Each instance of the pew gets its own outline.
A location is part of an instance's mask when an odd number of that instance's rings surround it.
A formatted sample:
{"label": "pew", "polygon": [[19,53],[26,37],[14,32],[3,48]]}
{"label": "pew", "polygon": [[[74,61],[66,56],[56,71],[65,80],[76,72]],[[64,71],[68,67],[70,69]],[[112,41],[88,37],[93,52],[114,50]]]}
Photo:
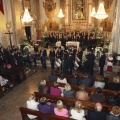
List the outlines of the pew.
{"label": "pew", "polygon": [[19,108],[19,109],[21,113],[22,117],[22,120],[30,120],[27,115],[28,114],[34,115],[37,116],[37,120],[42,120],[42,118],[46,118],[48,120],[75,120],[71,118],[67,118],[65,117],[59,116],[52,114],[47,114],[49,113],[45,114],[47,113],[42,113],[38,111],[26,108],[22,107]]}
{"label": "pew", "polygon": [[[102,89],[103,93],[105,96],[106,97],[110,95],[115,92],[117,91],[108,90],[106,89]],[[88,91],[88,93],[94,93],[96,89],[93,87],[86,87],[86,91]],[[79,89],[79,86],[75,85],[71,85],[71,88],[76,91],[80,90]],[[48,86],[53,86],[55,84],[53,82],[47,81],[46,84]],[[59,87],[64,87],[66,85],[63,83],[59,83]],[[120,94],[120,92],[116,92],[118,93],[119,96]]]}
{"label": "pew", "polygon": [[[75,105],[75,102],[78,100],[74,98],[68,98],[60,96],[56,96],[48,94],[41,93],[37,92],[34,92],[36,99],[36,101],[40,101],[38,100],[42,97],[46,97],[46,98],[51,100],[52,101],[57,102],[58,100],[62,100],[64,103],[67,109],[69,110],[70,107]],[[82,104],[84,109],[91,110],[95,110],[95,105],[96,103],[95,102],[87,101],[80,100]],[[112,111],[111,110],[113,106],[108,105],[104,104],[102,104],[104,108],[108,111]]]}
{"label": "pew", "polygon": [[22,73],[23,77],[23,79],[26,79],[25,68],[23,67],[12,66],[12,68],[11,66],[12,70],[17,71],[21,73]]}

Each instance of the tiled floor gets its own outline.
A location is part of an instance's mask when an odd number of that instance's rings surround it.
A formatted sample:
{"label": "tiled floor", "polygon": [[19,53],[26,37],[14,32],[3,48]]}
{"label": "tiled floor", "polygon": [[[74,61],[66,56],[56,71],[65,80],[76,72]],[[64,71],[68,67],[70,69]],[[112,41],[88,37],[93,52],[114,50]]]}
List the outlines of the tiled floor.
{"label": "tiled floor", "polygon": [[[46,72],[42,72],[41,67],[36,67],[38,68],[34,68],[38,71],[37,72],[33,74],[23,82],[19,85],[17,86],[11,91],[7,94],[1,98],[0,99],[0,120],[22,120],[21,115],[19,109],[19,107],[24,106],[22,107],[26,107],[26,102],[28,99],[30,94],[37,90],[38,84],[39,86],[39,81],[42,79],[46,79],[47,81],[49,74],[50,76],[51,71],[49,67]],[[107,75],[110,77],[111,75],[112,74]]]}

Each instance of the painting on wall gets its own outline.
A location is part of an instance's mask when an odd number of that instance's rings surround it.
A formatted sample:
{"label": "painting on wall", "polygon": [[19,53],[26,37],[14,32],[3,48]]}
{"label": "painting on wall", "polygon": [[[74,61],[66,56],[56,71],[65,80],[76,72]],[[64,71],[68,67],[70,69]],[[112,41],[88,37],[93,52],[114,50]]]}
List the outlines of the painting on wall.
{"label": "painting on wall", "polygon": [[75,20],[85,20],[86,18],[86,8],[85,10],[86,4],[86,0],[72,0],[72,19]]}

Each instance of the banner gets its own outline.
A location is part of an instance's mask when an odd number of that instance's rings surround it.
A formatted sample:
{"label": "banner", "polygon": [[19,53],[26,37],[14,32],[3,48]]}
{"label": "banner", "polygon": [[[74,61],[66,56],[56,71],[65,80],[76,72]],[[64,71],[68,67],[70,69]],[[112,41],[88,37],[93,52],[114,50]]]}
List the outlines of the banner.
{"label": "banner", "polygon": [[3,2],[4,1],[0,0],[0,10],[4,15],[3,3]]}

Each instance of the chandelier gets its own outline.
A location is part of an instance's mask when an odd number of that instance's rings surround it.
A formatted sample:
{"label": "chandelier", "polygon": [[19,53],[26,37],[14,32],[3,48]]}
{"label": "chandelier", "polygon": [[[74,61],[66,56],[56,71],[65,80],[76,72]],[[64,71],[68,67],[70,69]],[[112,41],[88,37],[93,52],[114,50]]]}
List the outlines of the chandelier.
{"label": "chandelier", "polygon": [[64,16],[63,12],[62,14],[62,9],[60,9],[58,16],[59,18],[63,18]]}
{"label": "chandelier", "polygon": [[32,21],[37,19],[36,15],[28,11],[28,8],[25,8],[24,14],[23,12],[21,16],[21,21],[25,23],[27,23],[32,22]]}
{"label": "chandelier", "polygon": [[97,13],[95,12],[95,8],[92,9],[92,13],[89,15],[96,18],[97,19],[104,19],[108,17],[108,15],[106,14],[103,2],[102,1],[99,5]]}

